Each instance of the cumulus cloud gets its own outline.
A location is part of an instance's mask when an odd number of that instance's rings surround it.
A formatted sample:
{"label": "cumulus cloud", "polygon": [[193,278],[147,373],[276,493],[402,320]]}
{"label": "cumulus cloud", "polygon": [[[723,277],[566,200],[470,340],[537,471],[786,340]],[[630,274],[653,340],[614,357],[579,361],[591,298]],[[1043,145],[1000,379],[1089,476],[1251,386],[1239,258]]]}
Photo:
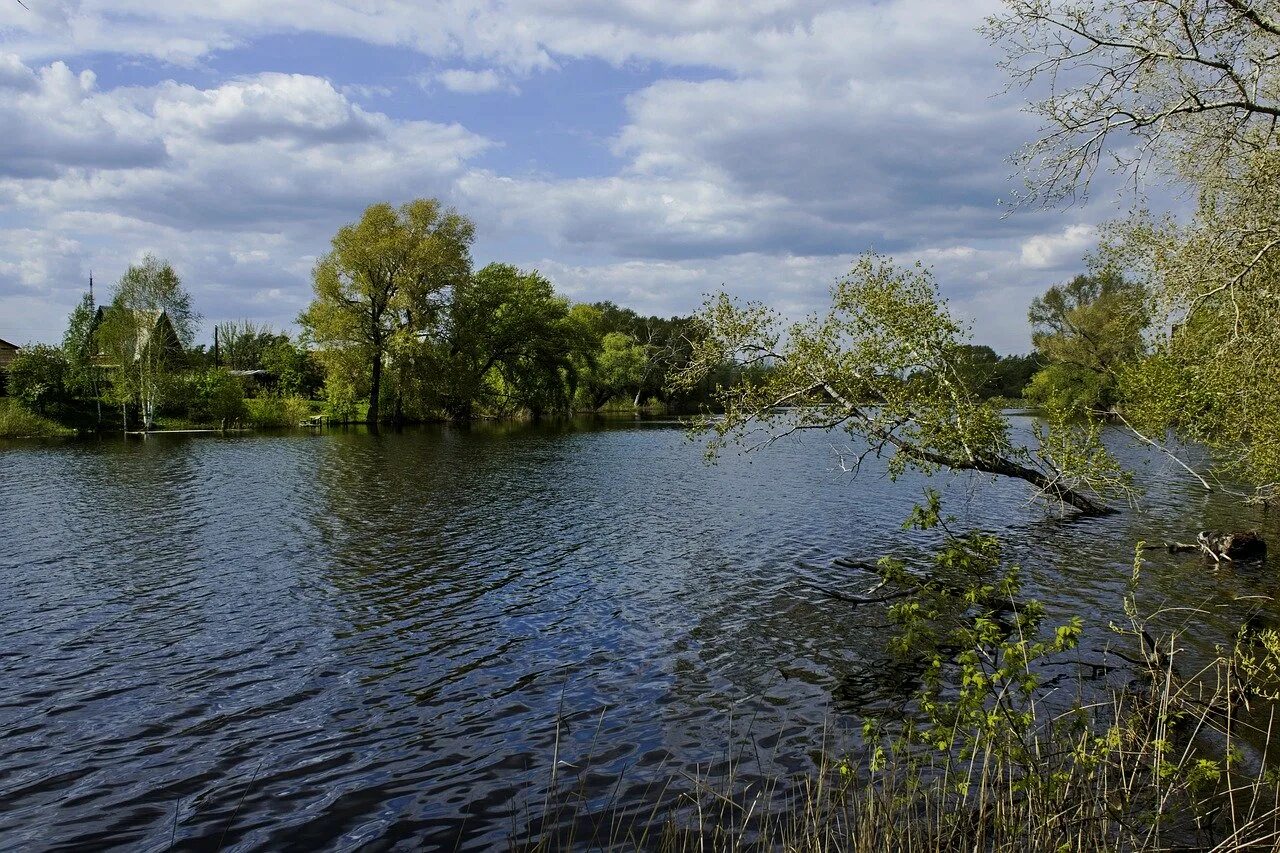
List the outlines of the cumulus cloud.
{"label": "cumulus cloud", "polygon": [[1073,224],[1056,233],[1036,234],[1024,240],[1019,248],[1022,264],[1031,269],[1048,269],[1061,267],[1065,264],[1077,263],[1088,249],[1096,240],[1096,230],[1091,224]]}
{"label": "cumulus cloud", "polygon": [[[1091,225],[1109,212],[1097,205],[1073,209],[1069,226],[1053,211],[1004,216],[995,201],[1010,190],[1006,155],[1035,131],[1014,101],[988,98],[1002,86],[991,51],[973,30],[993,0],[976,5],[927,0],[850,3],[833,0],[573,0],[370,0],[287,0],[251,7],[242,0],[157,4],[143,0],[47,0],[25,15],[15,3],[0,7],[8,54],[0,58],[0,226],[45,249],[0,271],[0,336],[11,299],[28,298],[39,278],[82,277],[88,263],[118,272],[143,249],[171,256],[197,286],[206,313],[287,322],[306,299],[307,272],[333,230],[373,201],[435,194],[476,218],[485,246],[501,259],[542,268],[579,299],[610,298],[660,313],[690,309],[702,293],[722,285],[802,313],[820,305],[827,285],[858,252],[871,248],[932,263],[952,303],[1004,349],[1025,349],[1025,301],[1074,265],[1093,239]],[[426,121],[402,104],[388,115],[353,100],[392,97],[382,85],[282,72],[273,57],[259,56],[263,72],[220,80],[207,74],[219,51],[234,47],[250,58],[255,40],[278,34],[335,37],[416,51],[432,69],[418,81],[459,93],[519,92],[529,74],[572,74],[579,59],[644,70],[645,84],[620,98],[623,118],[610,135],[616,170],[590,177],[566,177],[547,167],[505,172],[482,157],[499,144],[441,116]],[[176,83],[162,65],[150,82],[104,89],[81,57],[105,55],[165,61],[197,69]],[[66,295],[49,282],[49,316],[66,308]],[[547,117],[572,126],[575,115]],[[72,241],[56,250],[51,234]]]}

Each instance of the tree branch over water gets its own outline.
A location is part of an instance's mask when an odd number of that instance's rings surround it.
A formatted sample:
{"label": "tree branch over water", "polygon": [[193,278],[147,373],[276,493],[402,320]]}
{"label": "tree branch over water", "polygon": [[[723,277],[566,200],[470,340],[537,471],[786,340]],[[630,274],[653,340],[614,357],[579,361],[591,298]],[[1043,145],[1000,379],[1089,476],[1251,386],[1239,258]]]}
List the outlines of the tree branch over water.
{"label": "tree branch over water", "polygon": [[944,468],[1023,480],[1034,487],[1037,495],[1090,516],[1113,512],[1107,501],[1130,494],[1129,478],[1100,445],[1095,425],[1058,423],[1037,431],[1038,445],[1032,448],[1013,442],[1007,420],[995,405],[978,399],[960,367],[968,334],[948,313],[929,272],[919,264],[906,269],[883,257],[867,254],[832,289],[832,306],[826,314],[788,325],[778,313],[760,304],[739,304],[724,294],[709,301],[698,318],[704,329],[690,365],[676,380],[691,385],[729,361],[740,367],[740,382],[720,387],[716,397],[724,415],[700,421],[694,429],[711,433],[709,456],[734,443],[754,452],[800,431],[842,429],[867,446],[861,455],[887,456],[893,477],[914,469],[929,474]]}

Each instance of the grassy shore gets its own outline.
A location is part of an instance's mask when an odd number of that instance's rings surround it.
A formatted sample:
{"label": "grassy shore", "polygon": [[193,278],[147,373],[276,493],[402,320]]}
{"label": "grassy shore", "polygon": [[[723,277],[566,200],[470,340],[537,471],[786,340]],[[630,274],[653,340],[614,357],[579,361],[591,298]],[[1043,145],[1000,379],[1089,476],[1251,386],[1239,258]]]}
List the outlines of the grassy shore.
{"label": "grassy shore", "polygon": [[50,420],[30,412],[11,398],[0,398],[0,438],[22,438],[64,436],[73,434],[73,431]]}

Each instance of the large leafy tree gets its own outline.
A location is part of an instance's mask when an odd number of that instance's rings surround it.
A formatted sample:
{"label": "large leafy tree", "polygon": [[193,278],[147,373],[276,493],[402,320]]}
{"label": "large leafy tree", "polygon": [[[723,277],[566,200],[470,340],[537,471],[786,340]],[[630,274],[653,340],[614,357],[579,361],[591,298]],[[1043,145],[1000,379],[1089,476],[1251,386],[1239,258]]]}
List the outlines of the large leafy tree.
{"label": "large leafy tree", "polygon": [[143,428],[150,429],[157,409],[163,402],[173,371],[182,365],[184,348],[190,345],[198,320],[189,296],[172,265],[149,254],[139,265],[131,265],[115,287],[111,301],[95,334],[112,376],[112,393],[121,405],[126,429],[128,425],[128,408],[131,403],[138,407]]}
{"label": "large leafy tree", "polygon": [[571,317],[567,301],[556,295],[550,281],[536,272],[523,272],[512,265],[489,264],[453,290],[446,325],[434,348],[433,371],[443,385],[440,396],[445,413],[460,421],[473,417],[479,405],[491,404],[508,409],[522,407],[537,411],[553,408],[567,408],[571,393],[567,386],[576,381],[574,357],[583,340],[582,326]]}
{"label": "large leafy tree", "polygon": [[[743,369],[741,381],[718,390],[723,416],[705,419],[700,426],[714,434],[709,448],[713,454],[730,441],[758,448],[798,431],[844,429],[860,444],[852,468],[867,454],[889,455],[891,471],[966,470],[1024,480],[1042,495],[1087,514],[1107,513],[1106,497],[1126,490],[1127,482],[1089,427],[1059,424],[1033,448],[1016,443],[998,407],[980,399],[966,381],[967,331],[950,316],[928,270],[919,265],[905,269],[884,258],[868,254],[832,290],[828,312],[791,325],[775,312],[758,304],[740,305],[724,295],[709,302],[698,318],[704,329],[681,382],[697,382],[729,361]],[[744,370],[766,364],[768,370]]]}
{"label": "large leafy tree", "polygon": [[1104,409],[1115,403],[1115,391],[1121,371],[1137,362],[1144,352],[1143,331],[1147,324],[1146,293],[1141,285],[1113,271],[1104,271],[1093,275],[1078,275],[1065,284],[1050,287],[1046,293],[1034,299],[1029,310],[1033,344],[1047,366],[1036,375],[1029,388],[1029,395],[1041,403],[1084,411]]}
{"label": "large leafy tree", "polygon": [[343,367],[356,360],[366,366],[370,424],[379,422],[384,365],[392,351],[431,331],[437,318],[443,292],[467,283],[471,269],[470,246],[474,238],[473,222],[434,199],[419,199],[396,208],[384,203],[369,206],[358,222],[341,227],[332,239],[331,251],[318,261],[313,272],[315,299],[299,318],[310,337],[322,348],[333,367]]}

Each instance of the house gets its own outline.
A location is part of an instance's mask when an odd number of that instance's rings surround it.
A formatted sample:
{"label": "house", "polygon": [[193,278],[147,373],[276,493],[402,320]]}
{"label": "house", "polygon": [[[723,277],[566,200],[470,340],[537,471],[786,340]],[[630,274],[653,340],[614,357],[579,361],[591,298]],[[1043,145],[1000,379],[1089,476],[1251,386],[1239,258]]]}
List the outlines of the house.
{"label": "house", "polygon": [[6,370],[14,359],[20,350],[20,347],[7,341],[0,339],[0,370]]}
{"label": "house", "polygon": [[0,396],[6,395],[7,377],[7,372],[8,368],[20,350],[18,346],[0,338]]}
{"label": "house", "polygon": [[[153,344],[158,342],[167,357],[175,360],[183,356],[184,349],[167,312],[162,309],[136,313],[140,321],[137,325],[138,339],[132,342],[133,355],[132,360],[136,362]],[[109,306],[98,306],[94,316],[92,331],[96,332],[113,307]],[[113,366],[115,355],[100,349],[97,358],[98,366],[105,367]]]}

